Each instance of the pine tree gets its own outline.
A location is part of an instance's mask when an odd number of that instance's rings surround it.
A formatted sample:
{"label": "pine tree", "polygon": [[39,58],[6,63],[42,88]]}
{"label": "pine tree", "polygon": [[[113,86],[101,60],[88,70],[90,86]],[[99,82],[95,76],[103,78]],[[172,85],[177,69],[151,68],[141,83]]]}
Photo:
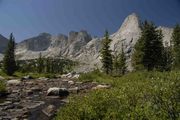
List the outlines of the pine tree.
{"label": "pine tree", "polygon": [[42,57],[42,54],[40,52],[39,57],[37,61],[37,67],[38,73],[42,73],[44,69],[44,61]]}
{"label": "pine tree", "polygon": [[123,48],[123,44],[122,47],[121,54],[119,56],[119,63],[120,75],[124,75],[126,71],[126,59],[125,54]]}
{"label": "pine tree", "polygon": [[119,75],[119,56],[116,52],[115,55],[113,57],[113,67],[114,73],[115,75]]}
{"label": "pine tree", "polygon": [[50,58],[46,58],[46,73],[50,73],[50,69],[51,65],[50,66],[51,63]]}
{"label": "pine tree", "polygon": [[166,46],[165,48],[164,46],[163,53],[162,59],[163,57],[161,64],[162,62],[161,69],[163,71],[170,71],[172,69],[173,59],[172,47],[170,46]]}
{"label": "pine tree", "polygon": [[120,53],[117,55],[116,53],[113,61],[115,76],[116,75],[120,76],[118,75],[124,75],[126,71],[126,59],[125,54],[123,48],[123,44],[122,47],[121,53]]}
{"label": "pine tree", "polygon": [[142,25],[141,27],[142,31],[140,39],[138,41],[135,46],[134,51],[135,49],[134,54],[132,59],[132,63],[135,69],[137,70],[141,69],[145,69],[149,71],[155,69],[160,69],[161,67],[161,63],[163,58],[162,57],[163,48],[162,39],[163,36],[161,30],[157,30],[157,27],[152,23],[148,23],[150,22],[145,21]]}
{"label": "pine tree", "polygon": [[180,25],[176,25],[173,31],[172,37],[173,49],[173,54],[174,60],[173,67],[176,69],[180,69]]}
{"label": "pine tree", "polygon": [[5,54],[3,60],[3,71],[8,75],[13,75],[16,70],[16,66],[15,55],[15,38],[14,38],[12,33],[11,32],[10,37],[7,48],[5,52]]}
{"label": "pine tree", "polygon": [[111,39],[109,39],[109,34],[107,30],[105,33],[105,34],[104,38],[102,42],[101,56],[102,60],[101,58],[102,66],[102,68],[105,73],[108,74],[112,73],[113,67],[112,54],[111,53],[112,51],[110,49],[110,45]]}

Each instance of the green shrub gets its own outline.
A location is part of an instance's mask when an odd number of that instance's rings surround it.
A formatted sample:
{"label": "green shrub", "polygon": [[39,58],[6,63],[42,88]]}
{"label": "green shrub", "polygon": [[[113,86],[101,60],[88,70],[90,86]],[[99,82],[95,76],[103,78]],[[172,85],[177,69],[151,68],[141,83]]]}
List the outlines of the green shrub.
{"label": "green shrub", "polygon": [[87,81],[100,82],[103,83],[101,82],[105,83],[103,82],[107,83],[111,83],[112,81],[112,79],[115,79],[113,77],[103,73],[98,70],[94,70],[94,71],[87,73],[82,73],[79,78],[80,81],[86,82]]}
{"label": "green shrub", "polygon": [[120,120],[122,119],[127,120],[132,119],[141,120],[167,120],[171,119],[174,120],[179,119],[180,109],[180,73],[174,72],[167,73],[153,72],[149,72],[151,73],[146,72],[140,73],[131,73],[123,77],[106,80],[106,78],[104,82],[115,81],[111,83],[116,83],[113,88],[107,90],[103,90],[93,91],[87,94],[86,96],[82,97],[82,95],[70,98],[70,103],[61,108],[58,113],[56,119],[59,120]]}
{"label": "green shrub", "polygon": [[2,82],[0,79],[0,93],[2,93],[6,92],[6,86],[3,80]]}

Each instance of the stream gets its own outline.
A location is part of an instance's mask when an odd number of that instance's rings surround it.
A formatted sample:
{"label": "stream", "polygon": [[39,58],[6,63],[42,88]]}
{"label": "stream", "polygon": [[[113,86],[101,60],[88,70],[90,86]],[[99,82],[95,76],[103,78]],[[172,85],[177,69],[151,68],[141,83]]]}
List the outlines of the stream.
{"label": "stream", "polygon": [[87,83],[77,82],[70,79],[64,79],[58,78],[60,79],[52,79],[46,80],[48,79],[34,80],[12,80],[11,84],[7,84],[7,88],[9,93],[10,94],[5,97],[7,98],[0,98],[0,120],[22,120],[26,119],[31,120],[50,120],[55,117],[56,113],[57,112],[59,108],[64,107],[62,106],[68,102],[66,101],[68,101],[66,97],[63,98],[58,96],[47,96],[47,90],[50,88],[56,87],[61,88],[65,88],[69,90],[70,94],[76,94],[80,93],[77,91],[83,92],[89,90],[90,90],[94,87],[97,86],[97,83],[85,82]]}

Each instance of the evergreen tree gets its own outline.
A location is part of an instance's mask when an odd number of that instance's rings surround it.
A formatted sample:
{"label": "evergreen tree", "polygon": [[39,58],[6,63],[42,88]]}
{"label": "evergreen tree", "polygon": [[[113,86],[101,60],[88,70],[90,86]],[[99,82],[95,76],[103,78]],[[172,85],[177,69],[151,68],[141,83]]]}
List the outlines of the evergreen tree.
{"label": "evergreen tree", "polygon": [[39,57],[37,61],[37,67],[38,73],[42,73],[44,69],[44,61],[42,57],[42,54],[40,52]]}
{"label": "evergreen tree", "polygon": [[7,48],[5,52],[5,54],[3,60],[3,71],[8,75],[13,75],[16,70],[16,66],[15,55],[15,38],[14,38],[12,33],[11,32],[10,37]]}
{"label": "evergreen tree", "polygon": [[112,56],[111,52],[112,52],[110,49],[110,45],[111,39],[109,39],[109,34],[107,30],[105,33],[105,34],[104,38],[102,42],[101,57],[103,71],[107,74],[108,74],[112,73],[113,67]]}
{"label": "evergreen tree", "polygon": [[122,49],[120,54],[116,55],[118,54],[115,55],[113,63],[114,67],[115,74],[118,75],[124,75],[126,71],[126,59],[125,54],[123,49],[123,45],[122,44]]}
{"label": "evergreen tree", "polygon": [[161,64],[163,58],[162,57],[163,49],[162,38],[163,36],[161,31],[156,29],[158,28],[152,23],[148,23],[150,22],[145,21],[142,25],[141,27],[142,31],[140,39],[138,41],[135,46],[134,51],[135,49],[134,54],[132,59],[132,63],[135,69],[137,70],[141,69],[145,69],[149,71],[155,69],[160,69],[162,64],[162,62]]}
{"label": "evergreen tree", "polygon": [[119,59],[119,64],[120,74],[123,75],[125,74],[126,70],[126,59],[125,54],[123,48],[123,44],[122,47],[121,54],[118,56],[120,56]]}
{"label": "evergreen tree", "polygon": [[173,49],[173,54],[174,60],[173,67],[176,69],[180,69],[180,25],[176,25],[173,31],[172,37]]}
{"label": "evergreen tree", "polygon": [[50,66],[51,63],[50,58],[46,58],[46,73],[50,73],[50,69],[51,65]]}
{"label": "evergreen tree", "polygon": [[113,67],[114,73],[115,75],[119,75],[119,56],[116,52],[115,55],[113,57]]}
{"label": "evergreen tree", "polygon": [[162,63],[161,68],[162,71],[170,71],[172,68],[173,58],[172,51],[172,47],[170,46],[166,46],[165,48],[164,46],[163,55],[162,59],[163,57],[163,59],[161,63]]}

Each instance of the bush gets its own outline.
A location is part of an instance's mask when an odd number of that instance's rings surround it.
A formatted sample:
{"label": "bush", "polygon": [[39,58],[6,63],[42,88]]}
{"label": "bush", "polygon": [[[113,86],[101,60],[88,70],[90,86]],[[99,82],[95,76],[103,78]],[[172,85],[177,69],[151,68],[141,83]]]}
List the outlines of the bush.
{"label": "bush", "polygon": [[85,82],[89,81],[92,82],[92,81],[96,82],[100,82],[103,83],[101,82],[111,83],[112,81],[112,79],[115,79],[113,77],[103,73],[98,70],[94,70],[94,71],[87,73],[82,73],[79,78],[79,80]]}
{"label": "bush", "polygon": [[4,82],[0,80],[0,94],[3,93],[7,92],[6,91],[6,86]]}
{"label": "bush", "polygon": [[86,96],[82,97],[82,95],[70,98],[70,103],[61,108],[58,113],[56,119],[59,120],[106,120],[136,119],[139,120],[145,119],[150,120],[166,120],[171,119],[175,120],[179,118],[180,108],[180,73],[174,72],[166,73],[152,72],[148,73],[144,72],[142,73],[131,73],[123,77],[106,80],[103,82],[110,81],[114,81],[114,87],[107,90],[103,90],[93,91],[87,94]]}

